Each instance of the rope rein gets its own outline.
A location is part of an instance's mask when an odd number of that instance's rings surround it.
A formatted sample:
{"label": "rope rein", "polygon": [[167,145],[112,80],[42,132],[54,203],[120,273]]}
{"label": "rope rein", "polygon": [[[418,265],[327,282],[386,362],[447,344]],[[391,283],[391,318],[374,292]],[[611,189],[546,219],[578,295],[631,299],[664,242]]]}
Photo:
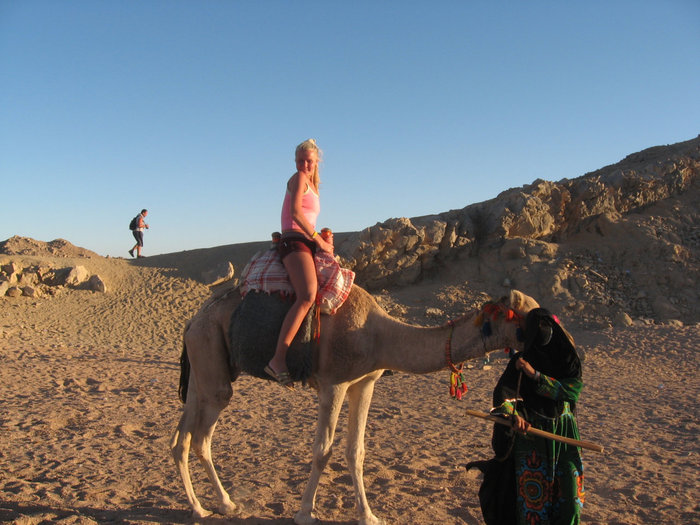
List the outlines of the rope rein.
{"label": "rope rein", "polygon": [[460,400],[462,397],[468,390],[463,371],[464,363],[460,363],[458,368],[453,362],[451,355],[451,343],[454,330],[454,321],[449,320],[447,323],[450,328],[450,331],[445,346],[445,351],[446,361],[451,373],[450,378],[450,388],[449,390],[451,397]]}

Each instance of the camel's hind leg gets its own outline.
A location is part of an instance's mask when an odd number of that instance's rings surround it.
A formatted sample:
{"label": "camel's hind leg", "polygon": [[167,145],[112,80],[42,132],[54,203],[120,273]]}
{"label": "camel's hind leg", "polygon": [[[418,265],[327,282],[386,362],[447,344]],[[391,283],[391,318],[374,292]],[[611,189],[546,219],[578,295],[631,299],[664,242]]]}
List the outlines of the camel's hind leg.
{"label": "camel's hind leg", "polygon": [[181,419],[171,441],[171,449],[173,457],[184,484],[186,495],[196,517],[203,517],[209,514],[201,505],[195,494],[189,473],[188,460],[190,449],[197,455],[206,472],[218,499],[218,510],[224,514],[232,514],[236,507],[223,487],[215,471],[211,453],[211,440],[220,413],[228,404],[232,396],[231,382],[238,374],[234,371],[229,370],[228,355],[225,332],[232,310],[239,300],[237,296],[226,300],[220,300],[201,310],[187,326],[184,337],[183,359],[188,363],[190,372],[187,390],[187,398]]}
{"label": "camel's hind leg", "polygon": [[[211,449],[211,439],[220,413],[227,404],[231,394],[225,396],[219,403],[203,402],[199,397],[195,389],[191,389],[179,424],[173,436],[171,443],[171,451],[184,485],[186,494],[193,511],[195,517],[205,517],[212,513],[203,508],[197,498],[193,488],[189,472],[189,451],[192,450],[201,462],[215,491],[218,502],[218,511],[223,514],[231,514],[235,512],[236,507],[223,487],[218,477],[212,460]],[[194,381],[190,379],[190,387]]]}
{"label": "camel's hind leg", "polygon": [[193,388],[188,395],[188,399],[178,425],[171,439],[171,452],[175,462],[177,470],[182,478],[187,498],[193,511],[194,516],[198,518],[202,518],[211,514],[202,507],[194,492],[189,471],[189,455],[193,432],[196,422],[196,394]]}
{"label": "camel's hind leg", "polygon": [[219,415],[223,409],[228,404],[229,394],[224,404],[210,403],[199,405],[198,415],[199,415],[192,440],[192,448],[199,459],[205,470],[209,479],[213,486],[219,503],[218,510],[221,514],[230,515],[236,511],[236,506],[232,501],[220,481],[215,469],[212,458],[211,449],[212,436],[214,432]]}
{"label": "camel's hind leg", "polygon": [[345,383],[340,385],[320,385],[318,396],[319,401],[317,429],[313,447],[312,469],[308,483],[302,498],[301,508],[294,517],[294,522],[298,525],[309,525],[319,523],[314,514],[316,494],[321,475],[327,464],[332,452],[332,446],[339,413],[348,387]]}
{"label": "camel's hind leg", "polygon": [[365,491],[363,476],[363,465],[365,454],[364,438],[368,413],[374,390],[375,383],[383,371],[378,371],[354,384],[348,390],[348,432],[346,450],[346,457],[350,474],[352,478],[355,492],[357,511],[360,525],[376,525],[386,523],[374,515],[369,506]]}

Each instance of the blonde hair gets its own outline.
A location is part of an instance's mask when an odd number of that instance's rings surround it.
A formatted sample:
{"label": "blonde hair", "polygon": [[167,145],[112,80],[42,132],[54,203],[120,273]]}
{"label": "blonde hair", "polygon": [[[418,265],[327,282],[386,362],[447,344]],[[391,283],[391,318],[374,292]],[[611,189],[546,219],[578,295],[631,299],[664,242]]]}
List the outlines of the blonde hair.
{"label": "blonde hair", "polygon": [[[295,152],[295,162],[302,151],[312,150],[317,152],[318,160],[319,164],[322,160],[322,151],[317,145],[315,139],[311,138],[301,143],[296,147]],[[317,190],[320,184],[320,178],[319,169],[317,164],[314,171],[311,182]]]}

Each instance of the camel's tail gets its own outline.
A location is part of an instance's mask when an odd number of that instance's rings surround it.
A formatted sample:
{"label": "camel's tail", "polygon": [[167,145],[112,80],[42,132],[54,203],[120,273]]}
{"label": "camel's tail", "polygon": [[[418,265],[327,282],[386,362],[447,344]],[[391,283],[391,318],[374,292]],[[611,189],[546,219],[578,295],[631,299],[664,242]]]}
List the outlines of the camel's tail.
{"label": "camel's tail", "polygon": [[[178,390],[178,394],[181,401],[185,403],[187,398],[189,378],[190,376],[190,365],[188,357],[186,344],[183,336],[183,349],[180,358],[180,378]],[[186,327],[185,332],[189,326],[189,322]]]}

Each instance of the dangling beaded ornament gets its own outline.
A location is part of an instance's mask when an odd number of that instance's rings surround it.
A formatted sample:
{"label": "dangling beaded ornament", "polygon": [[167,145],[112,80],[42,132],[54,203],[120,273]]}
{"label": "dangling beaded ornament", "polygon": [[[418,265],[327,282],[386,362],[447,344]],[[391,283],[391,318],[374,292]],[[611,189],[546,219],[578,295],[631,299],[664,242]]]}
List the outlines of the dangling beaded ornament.
{"label": "dangling beaded ornament", "polygon": [[462,370],[463,365],[460,365],[459,369],[455,368],[451,371],[450,382],[450,393],[451,397],[461,401],[462,396],[467,393],[468,389]]}
{"label": "dangling beaded ornament", "polygon": [[467,393],[468,389],[464,376],[463,371],[464,364],[462,362],[457,369],[451,358],[451,342],[454,325],[453,321],[448,321],[448,325],[450,326],[450,334],[446,342],[445,348],[446,362],[451,372],[450,379],[450,387],[449,391],[452,398],[459,400],[461,400],[462,396]]}

